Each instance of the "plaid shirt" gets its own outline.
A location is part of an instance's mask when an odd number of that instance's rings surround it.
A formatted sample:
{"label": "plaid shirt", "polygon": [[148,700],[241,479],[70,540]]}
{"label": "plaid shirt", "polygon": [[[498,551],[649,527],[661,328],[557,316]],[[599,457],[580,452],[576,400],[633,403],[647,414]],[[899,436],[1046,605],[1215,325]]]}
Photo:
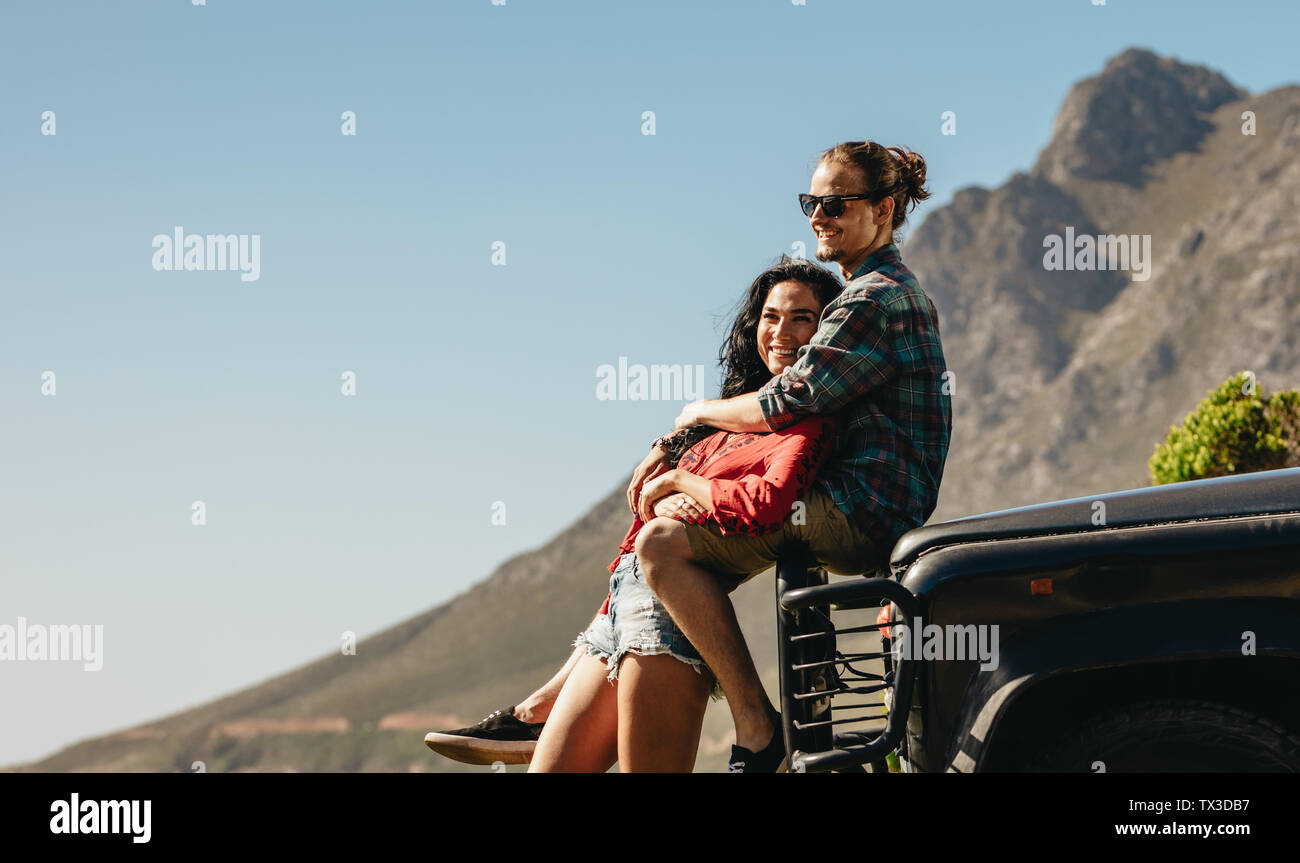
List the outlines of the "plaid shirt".
{"label": "plaid shirt", "polygon": [[951,397],[942,391],[946,369],[935,308],[901,258],[897,245],[891,243],[872,253],[856,272],[838,297],[826,306],[810,344],[800,349],[796,362],[757,391],[765,420],[772,430],[785,428],[808,414],[839,413],[838,444],[815,479],[885,555],[901,534],[925,522],[935,507],[951,433]]}

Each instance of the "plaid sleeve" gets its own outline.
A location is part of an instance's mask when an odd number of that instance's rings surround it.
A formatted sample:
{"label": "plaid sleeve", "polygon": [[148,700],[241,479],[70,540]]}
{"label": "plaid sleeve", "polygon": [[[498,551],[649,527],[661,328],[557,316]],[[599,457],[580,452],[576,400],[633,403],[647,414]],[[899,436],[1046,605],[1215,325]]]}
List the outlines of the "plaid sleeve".
{"label": "plaid sleeve", "polygon": [[886,314],[876,302],[865,298],[846,300],[842,298],[829,305],[811,341],[796,362],[757,391],[765,422],[773,431],[785,428],[809,414],[832,414],[896,376],[898,362],[888,340],[889,323]]}

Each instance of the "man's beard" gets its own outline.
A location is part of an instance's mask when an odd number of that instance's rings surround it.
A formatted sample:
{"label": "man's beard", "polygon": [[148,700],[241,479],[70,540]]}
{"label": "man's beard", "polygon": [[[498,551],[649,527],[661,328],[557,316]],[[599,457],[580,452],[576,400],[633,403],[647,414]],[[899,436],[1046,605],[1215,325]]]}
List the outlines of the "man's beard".
{"label": "man's beard", "polygon": [[841,260],[844,256],[844,250],[840,248],[824,249],[819,247],[815,254],[815,258],[819,261],[826,262],[833,262]]}

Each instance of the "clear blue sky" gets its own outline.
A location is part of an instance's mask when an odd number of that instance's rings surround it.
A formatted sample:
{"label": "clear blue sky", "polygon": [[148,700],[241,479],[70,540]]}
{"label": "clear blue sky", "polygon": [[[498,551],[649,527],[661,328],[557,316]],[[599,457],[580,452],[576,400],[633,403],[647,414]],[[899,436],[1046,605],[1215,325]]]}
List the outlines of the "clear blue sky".
{"label": "clear blue sky", "polygon": [[[1294,82],[1300,11],[1294,2],[906,2],[526,2],[255,2],[11,3],[0,12],[0,622],[104,624],[104,670],[88,674],[75,664],[0,662],[0,764],[29,759],[71,742],[188,707],[336,650],[344,629],[367,635],[460,593],[510,555],[543,543],[616,485],[675,416],[681,403],[596,400],[596,368],[605,363],[707,364],[711,395],[721,326],[741,290],[773,258],[811,235],[795,204],[821,148],[860,137],[913,147],[928,159],[935,198],[914,221],[967,184],[995,185],[1031,164],[1068,87],[1132,44],[1212,67],[1255,92]],[[230,272],[154,272],[151,239],[180,225],[190,232],[261,234],[261,279],[246,283]],[[190,525],[190,501],[206,502],[208,526]],[[358,395],[339,395],[342,371],[357,372]],[[957,111],[958,135],[940,135],[940,114]],[[341,112],[356,112],[357,135],[340,135]],[[43,371],[57,373],[57,396],[40,395]],[[506,242],[507,266],[491,266],[491,244]],[[42,111],[55,111],[57,135],[40,134]],[[656,112],[656,136],[642,136],[642,111]],[[506,525],[491,524],[493,501],[506,503]]]}

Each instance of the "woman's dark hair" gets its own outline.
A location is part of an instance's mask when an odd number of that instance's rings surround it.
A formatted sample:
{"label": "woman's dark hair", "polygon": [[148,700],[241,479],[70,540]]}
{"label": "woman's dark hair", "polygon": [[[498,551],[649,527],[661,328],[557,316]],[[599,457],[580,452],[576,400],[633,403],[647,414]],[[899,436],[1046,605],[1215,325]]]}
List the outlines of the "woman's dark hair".
{"label": "woman's dark hair", "polygon": [[[809,260],[782,255],[779,262],[760,273],[751,284],[737,306],[730,332],[720,348],[718,358],[724,374],[720,398],[729,398],[755,391],[772,378],[772,373],[759,357],[757,330],[767,298],[774,286],[787,280],[808,285],[823,310],[841,291],[843,286],[834,274]],[[667,442],[670,464],[675,465],[682,455],[695,443],[719,430],[708,426],[696,426],[676,432]]]}
{"label": "woman's dark hair", "polygon": [[895,199],[891,226],[895,231],[901,227],[910,208],[914,209],[917,204],[931,196],[929,190],[925,188],[926,176],[926,163],[919,154],[900,147],[884,147],[872,140],[840,143],[820,155],[819,163],[832,162],[855,166],[862,175],[866,186],[861,193],[869,195],[871,201],[877,203],[887,197]]}

